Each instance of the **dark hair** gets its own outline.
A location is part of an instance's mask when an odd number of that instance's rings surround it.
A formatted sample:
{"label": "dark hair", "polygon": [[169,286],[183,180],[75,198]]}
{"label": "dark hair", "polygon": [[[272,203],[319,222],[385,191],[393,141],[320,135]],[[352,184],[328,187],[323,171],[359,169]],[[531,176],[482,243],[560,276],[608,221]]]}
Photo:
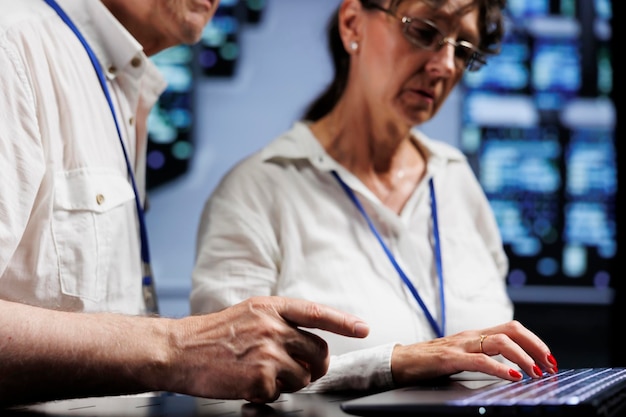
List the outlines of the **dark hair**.
{"label": "dark hair", "polygon": [[[327,88],[308,106],[304,114],[304,120],[316,121],[322,118],[332,110],[341,97],[345,89],[347,81],[350,61],[350,55],[345,51],[339,32],[338,17],[339,7],[331,17],[327,27],[328,44],[334,67],[334,78]],[[506,0],[474,0],[470,6],[477,6],[479,10],[479,27],[480,41],[478,48],[488,55],[494,55],[500,53],[500,46],[504,33],[503,10],[506,5]],[[382,4],[383,0],[360,0],[364,8],[371,9],[373,4]],[[448,0],[421,0],[430,3],[435,7],[440,7]],[[389,9],[396,10],[399,4],[406,0],[391,0]]]}

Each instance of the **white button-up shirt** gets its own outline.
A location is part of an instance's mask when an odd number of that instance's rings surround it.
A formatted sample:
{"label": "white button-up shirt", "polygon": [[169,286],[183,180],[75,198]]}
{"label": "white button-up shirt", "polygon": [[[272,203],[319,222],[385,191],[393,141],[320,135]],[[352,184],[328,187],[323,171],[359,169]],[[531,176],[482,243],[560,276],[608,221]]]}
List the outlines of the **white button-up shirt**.
{"label": "white button-up shirt", "polygon": [[[0,298],[51,308],[78,311],[117,311],[135,314],[142,312],[140,244],[134,195],[122,149],[110,110],[92,64],[77,37],[43,0],[0,0],[0,176]],[[95,53],[104,70],[122,134],[143,200],[146,140],[145,133],[146,116],[165,86],[165,81],[142,51],[141,45],[128,33],[99,0],[58,0],[59,4],[75,23]]]}
{"label": "white button-up shirt", "polygon": [[390,363],[394,343],[410,344],[431,339],[436,336],[419,305],[403,282],[362,215],[330,172],[335,169],[348,186],[352,188],[397,262],[412,281],[424,303],[437,321],[441,320],[438,280],[434,261],[432,219],[428,181],[432,176],[436,192],[443,272],[447,335],[468,329],[479,329],[508,321],[513,317],[512,304],[506,292],[505,278],[508,266],[497,225],[487,199],[463,154],[451,146],[431,140],[416,131],[414,139],[428,156],[426,175],[399,215],[389,209],[358,179],[329,156],[304,123],[296,123],[293,128],[229,172],[209,199],[202,217],[198,240],[197,263],[193,273],[191,308],[193,313],[219,310],[253,295],[278,295],[312,300],[350,312],[364,319],[370,326],[370,335],[364,339],[354,339],[314,330],[326,339],[333,356],[328,374],[311,386],[309,390],[392,386]]}

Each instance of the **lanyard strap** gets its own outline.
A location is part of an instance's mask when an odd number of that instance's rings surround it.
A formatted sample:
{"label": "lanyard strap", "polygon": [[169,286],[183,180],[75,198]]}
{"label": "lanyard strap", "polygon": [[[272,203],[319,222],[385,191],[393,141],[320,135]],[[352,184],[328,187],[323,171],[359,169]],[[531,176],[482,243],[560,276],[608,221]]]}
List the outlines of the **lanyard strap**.
{"label": "lanyard strap", "polygon": [[105,76],[94,52],[86,40],[81,33],[61,7],[57,4],[55,0],[44,0],[48,5],[54,9],[59,16],[75,34],[85,49],[90,59],[98,78],[112,115],[125,159],[127,169],[131,182],[133,188],[139,224],[141,243],[142,273],[142,285],[144,300],[146,304],[146,308],[148,312],[158,314],[158,308],[155,287],[150,264],[150,255],[148,242],[147,229],[145,222],[144,211],[139,196],[134,174],[122,136],[115,110],[107,84]]}
{"label": "lanyard strap", "polygon": [[443,284],[443,276],[441,260],[441,256],[436,201],[433,179],[431,178],[429,182],[431,202],[431,210],[433,222],[434,246],[436,268],[438,277],[441,312],[441,325],[438,324],[423,301],[414,285],[397,262],[395,258],[385,243],[354,192],[340,177],[334,169],[331,173],[341,185],[343,189],[361,213],[394,267],[413,296],[424,312],[433,330],[438,337],[443,337],[445,334],[445,304]]}

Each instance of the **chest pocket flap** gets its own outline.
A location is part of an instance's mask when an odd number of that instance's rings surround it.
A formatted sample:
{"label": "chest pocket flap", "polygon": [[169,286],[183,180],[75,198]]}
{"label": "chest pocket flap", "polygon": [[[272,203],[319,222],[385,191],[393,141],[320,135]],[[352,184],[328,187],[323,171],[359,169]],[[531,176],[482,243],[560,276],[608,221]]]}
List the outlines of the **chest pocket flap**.
{"label": "chest pocket flap", "polygon": [[75,171],[57,173],[55,180],[55,209],[68,210],[85,210],[99,213],[103,213],[134,198],[134,192],[127,178],[123,177],[116,173],[79,170]]}
{"label": "chest pocket flap", "polygon": [[136,227],[135,218],[136,214],[133,189],[127,178],[114,171],[75,170],[58,173],[55,177],[55,190],[52,229],[59,269],[59,275],[61,291],[66,295],[90,300],[99,301],[106,297],[111,262],[122,252],[130,252],[128,235]]}

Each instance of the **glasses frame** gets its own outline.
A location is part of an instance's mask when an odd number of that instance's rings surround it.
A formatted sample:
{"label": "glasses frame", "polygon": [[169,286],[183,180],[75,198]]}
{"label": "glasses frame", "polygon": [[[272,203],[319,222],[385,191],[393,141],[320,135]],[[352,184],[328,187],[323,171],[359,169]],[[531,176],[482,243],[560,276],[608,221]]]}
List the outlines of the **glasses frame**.
{"label": "glasses frame", "polygon": [[[471,43],[463,40],[457,41],[448,36],[445,36],[441,30],[431,20],[414,17],[405,16],[399,17],[392,11],[375,3],[368,3],[367,7],[376,10],[381,11],[398,20],[402,23],[402,31],[406,39],[413,45],[425,50],[438,51],[446,44],[452,45],[455,51],[455,64],[461,69],[471,72],[477,71],[487,64],[486,55]],[[418,21],[430,27],[438,36],[441,39],[432,45],[425,45],[421,43],[408,33],[412,23]],[[459,48],[471,51],[468,59],[464,62],[457,60],[456,52]],[[463,62],[460,66],[459,62]]]}

